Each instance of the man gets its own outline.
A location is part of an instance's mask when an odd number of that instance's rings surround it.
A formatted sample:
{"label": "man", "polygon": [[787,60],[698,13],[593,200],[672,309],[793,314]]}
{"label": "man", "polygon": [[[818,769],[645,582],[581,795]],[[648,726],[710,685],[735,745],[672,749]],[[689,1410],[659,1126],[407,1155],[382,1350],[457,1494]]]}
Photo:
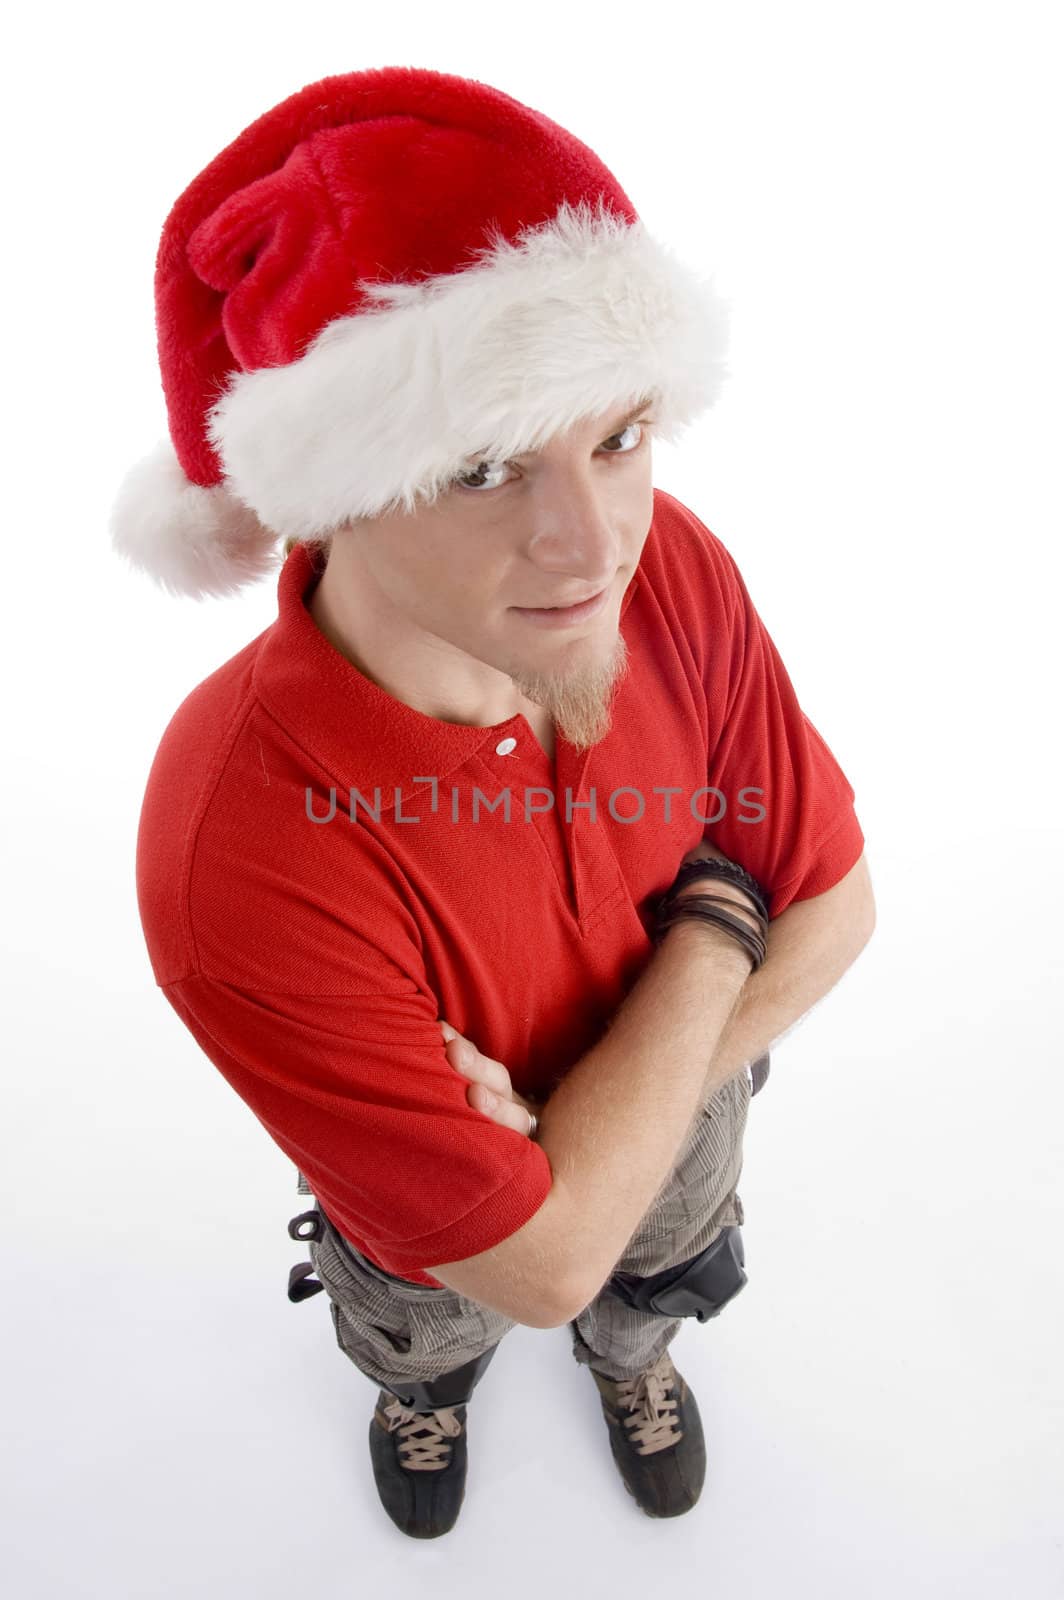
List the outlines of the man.
{"label": "man", "polygon": [[[196,1040],[298,1170],[316,1205],[290,1226],[309,1241],[318,1283],[296,1268],[292,1299],[325,1287],[338,1345],[379,1387],[370,1456],[383,1506],[408,1534],[433,1538],[453,1526],[465,1491],[466,1404],[500,1340],[518,1321],[537,1328],[572,1324],[573,1355],[592,1369],[621,1477],[645,1512],[670,1517],[697,1502],[706,1470],[695,1397],[667,1355],[683,1316],[714,1317],[745,1283],[737,1186],[755,1063],[839,979],[872,932],[872,901],[852,787],[804,712],[725,546],[682,504],[652,484],[650,437],[671,435],[716,397],[723,312],[713,296],[647,236],[629,200],[599,159],[557,124],[484,84],[401,67],[322,79],[257,119],[188,187],[169,216],[155,275],[161,365],[172,440],[131,472],[114,507],[116,547],[177,592],[224,595],[274,568],[283,537],[277,620],[188,695],[165,730],[146,789],[137,856],[138,898],[155,979]],[[767,960],[754,972],[742,937],[693,912],[692,887],[720,891],[744,927],[771,915]],[[684,861],[709,861],[717,881],[677,890],[692,905],[654,949],[659,902]]]}

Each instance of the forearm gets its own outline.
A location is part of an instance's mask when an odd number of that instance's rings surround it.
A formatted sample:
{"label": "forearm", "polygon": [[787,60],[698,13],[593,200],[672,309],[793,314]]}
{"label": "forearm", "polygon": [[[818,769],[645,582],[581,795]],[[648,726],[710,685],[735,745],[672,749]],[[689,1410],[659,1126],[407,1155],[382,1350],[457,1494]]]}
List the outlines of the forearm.
{"label": "forearm", "polygon": [[847,877],[826,894],[793,903],[769,924],[766,961],[762,967],[748,977],[712,1053],[705,1086],[704,1104],[741,1068],[770,1049],[833,988],[869,940],[874,927],[874,903],[863,855]]}
{"label": "forearm", "polygon": [[750,970],[749,958],[727,933],[689,920],[670,929],[597,1044],[570,1069],[542,1109],[538,1140],[551,1165],[554,1181],[549,1203],[553,1212],[554,1269],[562,1305],[583,1306],[602,1284],[670,1170],[698,1108],[708,1059]]}
{"label": "forearm", "polygon": [[[556,1321],[530,1324],[551,1326],[569,1319],[596,1293],[668,1174],[700,1105],[775,1041],[834,985],[870,937],[874,924],[874,905],[863,856],[843,881],[827,894],[794,904],[769,925],[765,965],[755,974],[730,936],[693,920],[670,929],[598,1044],[571,1069],[545,1105],[539,1105],[539,1139],[555,1178],[550,1196],[530,1223],[493,1252],[492,1273],[504,1248],[511,1279],[525,1275],[530,1303],[544,1278],[556,1285]],[[478,1099],[478,1108],[524,1134],[528,1111],[515,1111],[508,1073],[503,1065],[472,1051],[480,1067],[459,1067],[474,1077],[471,1095],[494,1089],[499,1111]],[[451,1264],[445,1282],[478,1299],[476,1278],[461,1263]],[[455,1037],[444,1025],[451,1049]],[[467,1274],[456,1281],[456,1266]]]}

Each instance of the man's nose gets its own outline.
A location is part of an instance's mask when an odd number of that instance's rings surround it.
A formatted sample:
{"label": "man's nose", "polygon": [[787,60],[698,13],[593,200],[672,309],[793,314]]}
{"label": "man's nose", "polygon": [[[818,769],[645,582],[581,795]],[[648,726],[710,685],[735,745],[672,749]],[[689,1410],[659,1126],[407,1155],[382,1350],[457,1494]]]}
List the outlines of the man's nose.
{"label": "man's nose", "polygon": [[622,542],[615,528],[615,517],[598,489],[580,475],[540,492],[532,516],[532,532],[527,545],[527,555],[542,570],[575,577],[590,585],[602,586],[612,580],[620,562]]}

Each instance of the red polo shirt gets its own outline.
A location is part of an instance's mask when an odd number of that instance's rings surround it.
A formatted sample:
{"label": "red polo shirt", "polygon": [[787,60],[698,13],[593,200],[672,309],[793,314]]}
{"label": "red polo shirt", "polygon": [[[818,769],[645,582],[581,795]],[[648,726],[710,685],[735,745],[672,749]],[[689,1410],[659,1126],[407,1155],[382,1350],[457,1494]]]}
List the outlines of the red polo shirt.
{"label": "red polo shirt", "polygon": [[137,897],[155,979],[198,1043],[294,1164],[343,1234],[377,1265],[421,1284],[439,1285],[425,1267],[478,1254],[511,1235],[539,1209],[552,1183],[543,1149],[469,1107],[465,1081],[445,1060],[441,1016],[509,1068],[516,1090],[541,1100],[596,1041],[652,953],[651,914],[686,852],[704,836],[755,874],[770,895],[770,914],[833,887],[859,859],[864,843],[847,778],[807,718],[729,552],[687,507],[655,489],[653,522],[620,612],[630,669],[614,690],[610,733],[582,754],[558,734],[555,771],[522,714],[488,727],[441,722],[395,699],[357,670],[321,633],[305,606],[320,573],[306,547],[294,546],[278,576],[278,618],[184,699],[163,734],[146,787],[137,846]]}

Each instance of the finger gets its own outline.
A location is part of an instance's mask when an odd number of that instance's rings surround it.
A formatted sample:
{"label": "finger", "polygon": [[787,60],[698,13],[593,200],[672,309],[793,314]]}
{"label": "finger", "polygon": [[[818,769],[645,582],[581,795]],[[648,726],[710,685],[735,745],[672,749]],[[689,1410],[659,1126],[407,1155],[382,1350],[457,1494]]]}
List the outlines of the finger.
{"label": "finger", "polygon": [[445,1052],[452,1065],[466,1077],[507,1098],[511,1095],[511,1080],[507,1070],[503,1064],[479,1052],[471,1043],[459,1036],[446,1043]]}
{"label": "finger", "polygon": [[489,1090],[481,1083],[471,1083],[468,1092],[468,1098],[471,1105],[499,1126],[507,1127],[528,1138],[531,1126],[528,1112],[524,1106],[518,1102],[498,1095]]}
{"label": "finger", "polygon": [[[504,1101],[510,1101],[538,1118],[542,1110],[542,1104],[518,1095],[513,1089],[509,1073],[504,1064],[476,1050],[475,1046],[448,1023],[441,1020],[441,1030],[445,1038],[445,1053],[451,1064],[469,1080],[471,1088],[478,1084]],[[477,1096],[469,1093],[470,1103],[480,1108]]]}

